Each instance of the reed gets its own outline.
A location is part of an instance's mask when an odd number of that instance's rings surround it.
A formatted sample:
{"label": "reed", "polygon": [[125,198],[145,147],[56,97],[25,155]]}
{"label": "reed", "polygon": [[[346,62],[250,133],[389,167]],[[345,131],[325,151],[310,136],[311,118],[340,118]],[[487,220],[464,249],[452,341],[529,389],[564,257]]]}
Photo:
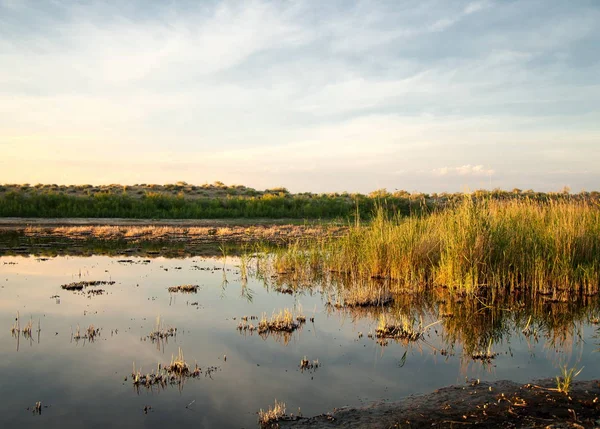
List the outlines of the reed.
{"label": "reed", "polygon": [[388,281],[393,292],[414,291],[433,286],[441,286],[457,292],[472,294],[483,288],[521,289],[554,296],[573,292],[591,295],[598,293],[600,282],[600,210],[597,203],[577,200],[554,200],[542,202],[527,199],[503,201],[466,198],[450,207],[427,214],[418,214],[410,217],[390,216],[385,209],[378,209],[370,223],[351,225],[344,236],[298,242],[274,254],[269,261],[271,270],[279,274],[299,278],[314,278],[315,272],[346,277],[360,283],[372,278]]}
{"label": "reed", "polygon": [[275,404],[266,411],[260,409],[258,413],[258,419],[260,427],[270,427],[282,418],[286,416],[286,406],[284,402],[280,402],[275,399]]}
{"label": "reed", "polygon": [[560,392],[568,395],[570,391],[573,380],[580,374],[583,369],[583,367],[578,370],[576,367],[567,368],[569,366],[565,365],[561,367],[561,373],[562,377],[557,375],[556,379],[557,385],[557,390]]}
{"label": "reed", "polygon": [[200,286],[196,285],[186,284],[188,285],[184,285],[172,286],[168,288],[168,292],[173,293],[181,292],[186,293],[197,293],[199,287]]}

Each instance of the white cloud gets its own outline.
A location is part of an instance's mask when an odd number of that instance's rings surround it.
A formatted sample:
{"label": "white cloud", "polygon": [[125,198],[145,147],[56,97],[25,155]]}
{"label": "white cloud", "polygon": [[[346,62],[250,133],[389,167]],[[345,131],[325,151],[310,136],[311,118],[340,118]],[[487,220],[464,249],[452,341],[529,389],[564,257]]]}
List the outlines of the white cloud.
{"label": "white cloud", "polygon": [[463,176],[475,176],[479,177],[486,176],[491,176],[496,172],[490,168],[486,168],[482,165],[474,165],[468,164],[457,167],[442,167],[431,170],[435,175],[440,176],[454,175]]}

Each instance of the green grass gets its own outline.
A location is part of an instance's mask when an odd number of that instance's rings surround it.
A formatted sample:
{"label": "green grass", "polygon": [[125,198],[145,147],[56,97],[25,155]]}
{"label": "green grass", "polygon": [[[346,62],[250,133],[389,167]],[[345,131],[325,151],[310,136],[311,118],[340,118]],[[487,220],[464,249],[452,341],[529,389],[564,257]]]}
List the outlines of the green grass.
{"label": "green grass", "polygon": [[[411,193],[404,191],[387,192],[384,188],[365,195],[357,193],[291,193],[284,188],[274,188],[260,191],[240,185],[227,186],[220,182],[198,186],[179,182],[175,184],[160,185],[142,184],[129,186],[125,185],[105,185],[101,186],[83,185],[28,185],[8,184],[0,185],[0,217],[94,218],[197,219],[239,218],[252,219],[260,218],[317,219],[339,219],[356,221],[370,219],[377,206],[384,208],[389,213],[405,216],[416,215],[449,205],[463,198],[463,194],[437,194]],[[516,190],[510,191],[477,191],[472,194],[477,199],[511,200],[560,201],[574,199],[585,201],[600,201],[600,192],[584,192],[574,195],[566,193],[541,193]]]}
{"label": "green grass", "polygon": [[472,293],[483,287],[513,289],[524,289],[555,296],[564,292],[597,293],[600,280],[600,210],[597,203],[571,200],[542,202],[530,200],[512,200],[504,201],[468,198],[464,197],[463,201],[443,210],[406,217],[388,215],[384,209],[377,210],[372,222],[363,226],[356,224],[342,238],[322,239],[293,244],[285,250],[276,253],[271,259],[272,270],[281,273],[292,273],[297,278],[314,278],[318,275],[342,276],[352,283],[370,278],[387,279],[390,283],[393,291],[417,290],[432,286],[441,286],[457,291]]}
{"label": "green grass", "polygon": [[561,373],[562,377],[557,375],[556,379],[557,385],[557,390],[562,393],[567,394],[570,392],[571,386],[574,379],[580,374],[583,369],[583,367],[578,370],[576,367],[569,368],[565,365],[561,367]]}

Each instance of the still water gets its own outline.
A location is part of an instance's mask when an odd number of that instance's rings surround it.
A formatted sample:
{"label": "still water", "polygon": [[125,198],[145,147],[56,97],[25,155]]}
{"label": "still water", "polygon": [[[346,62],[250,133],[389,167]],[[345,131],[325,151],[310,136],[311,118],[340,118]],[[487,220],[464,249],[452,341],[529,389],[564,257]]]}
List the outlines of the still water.
{"label": "still water", "polygon": [[[288,412],[315,415],[343,405],[360,406],[375,400],[396,400],[408,395],[425,393],[450,384],[464,383],[466,379],[527,381],[559,375],[561,365],[584,367],[579,379],[599,378],[598,353],[598,297],[587,297],[584,301],[556,303],[532,301],[531,296],[497,301],[493,306],[469,298],[451,302],[439,296],[405,297],[390,312],[405,312],[425,326],[431,324],[422,340],[406,344],[392,341],[383,347],[367,335],[376,330],[380,310],[337,310],[326,304],[328,295],[315,288],[292,294],[279,293],[251,276],[246,283],[241,278],[237,258],[129,258],[102,256],[81,257],[63,256],[48,258],[5,256],[0,259],[0,427],[89,428],[123,427],[163,428],[167,426],[218,428],[255,428],[259,408],[265,409],[277,399],[286,403]],[[217,367],[210,375],[186,380],[184,384],[151,389],[133,387],[131,374],[133,365],[148,373],[161,364],[168,364],[181,348],[190,367],[197,363],[200,368]],[[262,336],[236,330],[242,316],[270,315],[283,308],[295,309],[306,315],[307,323],[285,340],[276,336]],[[145,339],[155,326],[158,315],[164,326],[177,328],[177,335],[162,344]],[[63,290],[60,286],[74,281],[112,281],[116,284],[85,288],[82,293]],[[78,325],[83,332],[90,325],[102,329],[94,342],[72,339]],[[32,320],[32,338],[10,333],[18,311],[20,328]],[[192,283],[200,286],[196,294],[169,293],[167,287]],[[471,359],[472,352],[489,350],[499,354],[489,363]],[[313,371],[300,371],[299,364],[303,357],[319,360],[321,366]],[[40,400],[43,406],[41,415],[30,410]],[[90,295],[87,290],[103,288],[106,294]]]}

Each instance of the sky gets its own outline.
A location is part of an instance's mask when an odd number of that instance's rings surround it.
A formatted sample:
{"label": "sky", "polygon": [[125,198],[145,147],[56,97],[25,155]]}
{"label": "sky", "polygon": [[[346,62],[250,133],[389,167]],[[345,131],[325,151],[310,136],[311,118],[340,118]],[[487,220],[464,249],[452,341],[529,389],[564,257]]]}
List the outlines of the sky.
{"label": "sky", "polygon": [[450,192],[489,188],[553,191],[569,186],[573,192],[600,190],[600,0],[532,0],[298,1],[284,0],[214,1],[52,1],[0,0],[0,183],[119,184],[185,182],[199,184],[220,181],[263,189],[282,185],[294,192],[367,192],[381,188],[419,192]]}

